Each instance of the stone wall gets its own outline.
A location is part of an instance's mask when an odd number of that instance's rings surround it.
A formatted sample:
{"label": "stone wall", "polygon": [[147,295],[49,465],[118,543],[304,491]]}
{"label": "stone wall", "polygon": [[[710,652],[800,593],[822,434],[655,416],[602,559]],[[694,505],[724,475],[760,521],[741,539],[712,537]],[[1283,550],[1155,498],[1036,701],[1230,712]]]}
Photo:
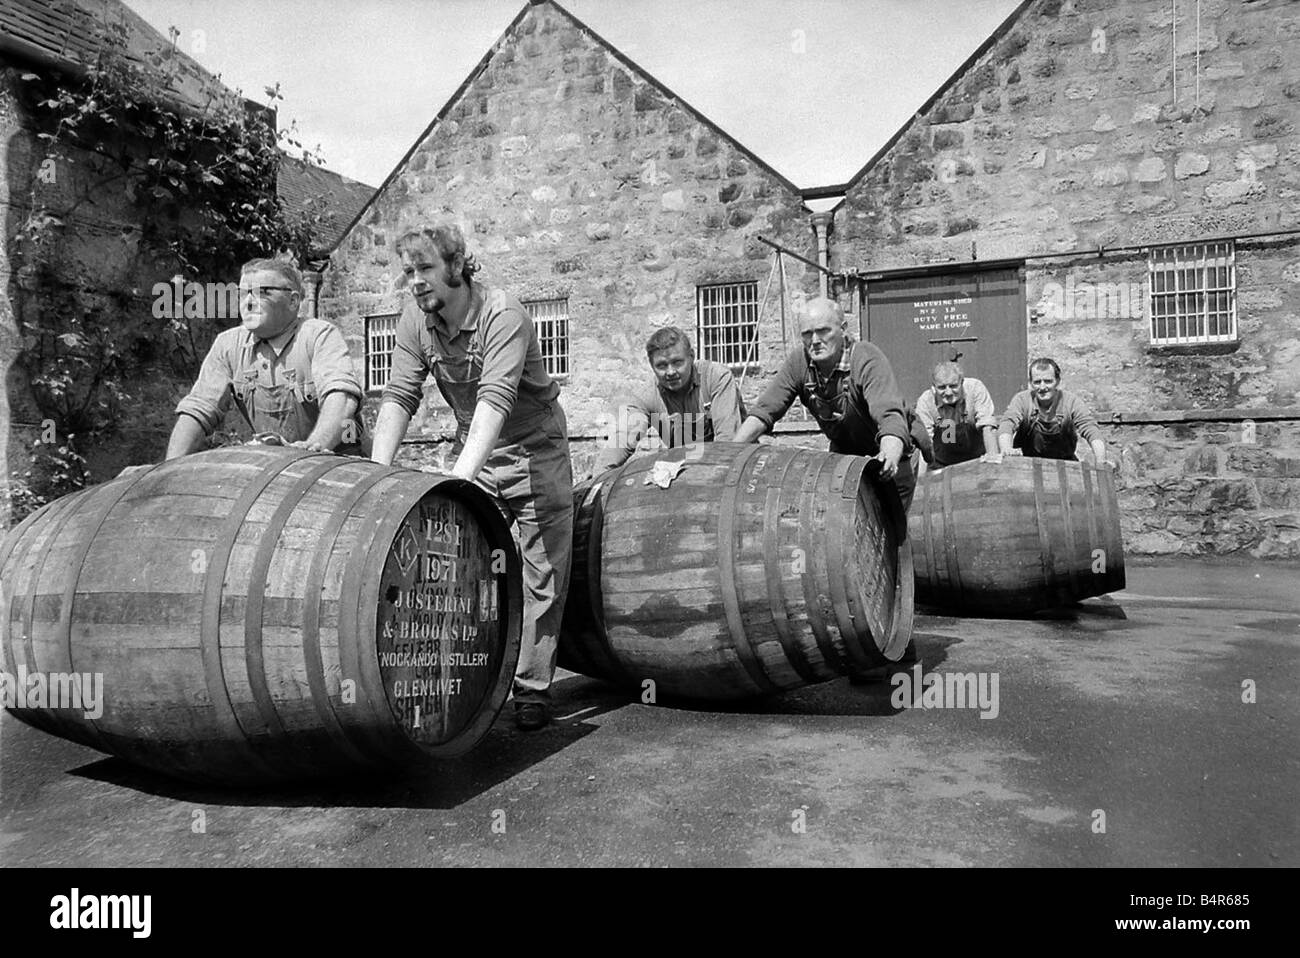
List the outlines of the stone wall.
{"label": "stone wall", "polygon": [[[1261,236],[1300,228],[1300,5],[1278,0],[1201,0],[1199,34],[1196,3],[1166,0],[1037,0],[901,133],[875,166],[850,188],[832,233],[832,267],[879,270],[972,259],[1025,258],[1028,352],[1057,358],[1064,370],[1063,386],[1084,396],[1103,419],[1116,414],[1127,422],[1161,412],[1247,410],[1282,412],[1300,407],[1299,235]],[[1136,553],[1295,555],[1294,506],[1300,491],[1293,469],[1294,437],[1283,424],[1260,428],[1257,443],[1237,449],[1228,441],[1241,424],[1229,415],[1226,420],[1104,427],[1127,464],[1120,481],[1129,548]],[[1239,341],[1226,345],[1158,348],[1150,345],[1147,247],[1235,236]]]}
{"label": "stone wall", "polygon": [[[530,5],[494,47],[480,69],[440,116],[333,255],[320,296],[320,314],[343,327],[361,369],[365,315],[398,311],[409,298],[392,244],[405,226],[447,218],[461,222],[488,283],[503,285],[521,299],[569,298],[570,372],[561,394],[574,437],[594,435],[608,402],[634,377],[649,377],[643,342],[656,327],[673,323],[693,334],[696,324],[696,286],[707,283],[757,281],[762,295],[772,270],[772,249],[757,240],[759,234],[815,258],[814,234],[795,188],[646,76],[557,7]],[[745,388],[753,396],[764,374],[774,370],[783,350],[776,284],[763,316],[759,353]],[[416,438],[454,427],[440,400],[427,399],[411,430]],[[787,260],[787,277],[797,295],[818,288],[814,271]]]}
{"label": "stone wall", "polygon": [[[45,295],[58,286],[84,290],[79,299],[87,309],[118,316],[130,309],[145,317],[152,316],[152,284],[168,279],[166,270],[140,254],[141,219],[119,183],[106,189],[98,184],[107,176],[103,158],[75,149],[71,161],[47,161],[46,152],[25,109],[19,76],[33,67],[0,62],[0,216],[5,226],[0,248],[0,365],[5,375],[5,394],[0,412],[4,449],[2,482],[28,469],[32,444],[41,432],[41,416],[18,358],[22,325],[38,320]],[[134,413],[124,418],[113,441],[100,444],[86,453],[93,479],[113,476],[125,463],[160,459],[173,418],[172,407],[188,386],[170,373],[161,327],[158,336],[144,336],[132,346],[143,370],[138,380],[126,383]],[[32,211],[33,185],[38,206],[60,214],[64,224],[50,231],[52,274],[36,274],[16,238]]]}

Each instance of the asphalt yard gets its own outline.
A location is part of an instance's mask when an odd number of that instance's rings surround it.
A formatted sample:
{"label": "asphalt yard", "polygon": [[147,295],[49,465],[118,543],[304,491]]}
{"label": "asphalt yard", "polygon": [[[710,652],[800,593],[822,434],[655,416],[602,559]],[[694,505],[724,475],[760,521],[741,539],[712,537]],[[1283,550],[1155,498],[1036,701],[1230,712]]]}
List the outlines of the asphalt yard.
{"label": "asphalt yard", "polygon": [[1208,563],[1129,566],[1127,590],[1050,619],[1026,621],[920,616],[916,624],[920,666],[899,679],[856,687],[843,679],[736,707],[640,700],[637,694],[566,672],[556,681],[556,724],[535,734],[515,731],[508,707],[482,745],[465,758],[397,777],[264,791],[217,791],[170,780],[0,716],[0,863],[9,866],[533,865],[1300,866],[1300,571],[1295,565]]}

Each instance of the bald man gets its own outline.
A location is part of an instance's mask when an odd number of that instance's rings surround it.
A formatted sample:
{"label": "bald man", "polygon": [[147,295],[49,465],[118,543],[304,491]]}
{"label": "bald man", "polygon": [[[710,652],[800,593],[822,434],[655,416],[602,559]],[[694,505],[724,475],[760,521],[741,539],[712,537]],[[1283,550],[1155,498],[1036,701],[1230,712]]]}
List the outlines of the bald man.
{"label": "bald man", "polygon": [[735,442],[753,442],[785,414],[798,397],[830,440],[830,452],[870,457],[880,461],[880,477],[894,480],[905,510],[910,506],[916,479],[915,456],[908,411],[888,360],[874,344],[854,340],[845,333],[843,312],[836,302],[823,298],[811,300],[798,324],[803,344],[790,350],[776,376],[768,384],[736,434]]}

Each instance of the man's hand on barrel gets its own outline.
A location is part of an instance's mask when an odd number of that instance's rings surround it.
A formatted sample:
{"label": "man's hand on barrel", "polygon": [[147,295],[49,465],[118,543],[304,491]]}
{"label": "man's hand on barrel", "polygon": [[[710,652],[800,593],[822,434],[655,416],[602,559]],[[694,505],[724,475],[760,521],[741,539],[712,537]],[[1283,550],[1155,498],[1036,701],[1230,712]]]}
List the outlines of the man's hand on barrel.
{"label": "man's hand on barrel", "polygon": [[886,435],[880,439],[880,451],[874,458],[881,462],[879,475],[883,479],[892,479],[897,473],[899,464],[904,448],[904,443],[899,437]]}
{"label": "man's hand on barrel", "polygon": [[288,444],[291,446],[304,449],[310,452],[330,452],[320,440],[303,439]]}

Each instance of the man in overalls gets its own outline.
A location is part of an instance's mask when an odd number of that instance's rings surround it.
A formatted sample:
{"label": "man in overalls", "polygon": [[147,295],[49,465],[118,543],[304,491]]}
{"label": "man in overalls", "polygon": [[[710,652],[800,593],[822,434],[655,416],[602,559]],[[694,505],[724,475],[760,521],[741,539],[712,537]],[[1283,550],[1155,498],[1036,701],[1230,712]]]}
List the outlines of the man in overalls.
{"label": "man in overalls", "polygon": [[825,298],[811,300],[799,322],[803,345],[790,350],[775,377],[768,383],[735,437],[736,442],[753,442],[785,414],[797,397],[816,420],[821,431],[830,439],[830,452],[870,457],[880,461],[880,478],[894,481],[905,510],[910,506],[915,484],[914,444],[910,433],[907,409],[887,357],[873,344],[852,339],[845,335],[843,314],[837,302]]}
{"label": "man in overalls", "polygon": [[939,468],[978,458],[982,455],[998,457],[997,432],[998,421],[993,400],[986,387],[979,379],[965,377],[957,362],[937,363],[932,374],[932,387],[921,394],[916,403],[916,414],[926,434],[933,438],[933,467]]}
{"label": "man in overalls", "polygon": [[391,463],[422,397],[425,378],[431,372],[458,425],[453,475],[479,485],[501,502],[515,523],[522,553],[525,594],[523,637],[514,683],[515,723],[523,730],[539,729],[549,721],[550,687],[554,673],[558,637],[570,571],[573,521],[572,478],[565,416],[558,399],[559,387],[546,372],[534,323],[522,305],[504,290],[484,286],[471,278],[478,268],[458,226],[447,224],[406,233],[395,244],[413,299],[398,321],[390,375],[376,422],[372,458],[383,464]]}
{"label": "man in overalls", "polygon": [[222,421],[232,401],[255,437],[318,451],[335,451],[341,454],[365,455],[365,439],[359,411],[362,394],[343,336],[336,326],[324,320],[298,318],[304,291],[299,271],[289,262],[258,258],[242,266],[239,288],[241,326],[220,332],[205,358],[193,388],[176,406],[177,418],[165,456],[169,460],[198,450]]}
{"label": "man in overalls", "polygon": [[1097,465],[1107,463],[1105,442],[1101,431],[1092,413],[1082,401],[1059,388],[1060,368],[1051,358],[1039,358],[1030,363],[1030,389],[1017,393],[1000,419],[998,431],[999,450],[1002,455],[1012,454],[1013,448],[1019,448],[1023,456],[1077,461],[1076,446],[1080,437],[1089,442]]}
{"label": "man in overalls", "polygon": [[695,358],[689,337],[677,327],[667,326],[654,332],[646,343],[647,356],[655,378],[614,408],[609,436],[604,441],[594,465],[596,475],[620,465],[630,457],[648,430],[656,431],[665,448],[673,448],[694,442],[732,441],[745,416],[745,408],[732,374],[726,366]]}

